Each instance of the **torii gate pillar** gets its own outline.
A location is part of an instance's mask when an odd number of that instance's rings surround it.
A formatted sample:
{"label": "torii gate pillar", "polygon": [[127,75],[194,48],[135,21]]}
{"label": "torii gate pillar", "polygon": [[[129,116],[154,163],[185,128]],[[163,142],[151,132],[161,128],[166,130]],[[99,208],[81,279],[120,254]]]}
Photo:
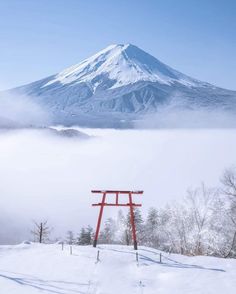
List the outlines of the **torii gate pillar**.
{"label": "torii gate pillar", "polygon": [[[97,224],[94,241],[93,243],[93,247],[96,247],[98,239],[101,223],[104,207],[105,206],[121,206],[130,207],[130,218],[132,230],[132,237],[133,239],[134,249],[137,250],[137,246],[136,229],[135,224],[134,207],[140,207],[143,205],[133,203],[132,199],[132,195],[135,194],[143,194],[143,191],[128,191],[108,190],[93,190],[90,192],[94,193],[98,193],[102,194],[102,200],[101,202],[96,204],[92,204],[92,206],[100,206],[100,209]],[[106,203],[106,198],[107,194],[112,194],[116,196],[115,201],[115,203]],[[127,195],[128,197],[128,201],[130,201],[126,204],[122,203],[119,203],[119,198],[120,194]]]}

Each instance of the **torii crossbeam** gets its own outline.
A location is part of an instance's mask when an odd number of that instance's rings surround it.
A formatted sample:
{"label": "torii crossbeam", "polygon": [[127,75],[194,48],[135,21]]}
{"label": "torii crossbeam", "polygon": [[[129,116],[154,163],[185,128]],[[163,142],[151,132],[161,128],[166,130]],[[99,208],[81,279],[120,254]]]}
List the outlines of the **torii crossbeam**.
{"label": "torii crossbeam", "polygon": [[[92,206],[100,206],[100,210],[99,214],[98,219],[95,236],[93,244],[93,247],[96,247],[98,239],[102,217],[104,206],[115,206],[130,207],[130,218],[132,230],[132,235],[133,239],[134,249],[137,250],[137,244],[136,231],[135,222],[134,211],[134,207],[140,207],[143,205],[139,204],[133,203],[132,199],[132,195],[142,195],[144,191],[129,191],[109,190],[93,190],[90,192],[98,194],[102,194],[102,200],[101,202],[96,204],[92,204]],[[111,203],[106,203],[106,196],[110,194],[115,196],[115,202]],[[128,197],[128,203],[119,203],[119,196],[121,195],[127,195]]]}

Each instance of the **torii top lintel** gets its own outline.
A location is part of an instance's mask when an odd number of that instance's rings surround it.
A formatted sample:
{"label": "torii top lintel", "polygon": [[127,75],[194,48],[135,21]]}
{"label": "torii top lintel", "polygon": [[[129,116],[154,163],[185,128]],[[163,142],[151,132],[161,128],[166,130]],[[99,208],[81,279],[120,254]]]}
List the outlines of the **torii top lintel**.
{"label": "torii top lintel", "polygon": [[90,192],[95,193],[99,193],[114,194],[118,193],[121,194],[143,194],[143,191],[132,191],[116,190],[93,190]]}
{"label": "torii top lintel", "polygon": [[[133,194],[138,195],[136,194],[140,195],[143,194],[143,191],[133,191],[115,190],[93,190],[90,192],[94,193],[103,194],[102,202],[96,204],[92,204],[92,206],[127,206],[140,207],[143,205],[134,203],[133,204],[132,197]],[[116,198],[116,199],[115,203],[107,203],[106,201],[105,203],[107,194],[115,194]],[[121,194],[125,194],[129,196],[129,202],[127,203],[119,203],[119,195]]]}

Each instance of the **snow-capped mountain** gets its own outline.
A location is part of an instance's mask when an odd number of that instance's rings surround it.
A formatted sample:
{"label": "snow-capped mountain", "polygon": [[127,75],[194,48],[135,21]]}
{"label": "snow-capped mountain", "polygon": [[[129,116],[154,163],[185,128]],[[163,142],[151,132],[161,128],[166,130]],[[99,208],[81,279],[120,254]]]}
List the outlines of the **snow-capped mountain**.
{"label": "snow-capped mountain", "polygon": [[105,77],[110,80],[113,81],[112,84],[107,85],[107,89],[113,89],[142,81],[157,82],[168,85],[175,82],[188,86],[197,86],[199,82],[176,71],[165,65],[150,55],[141,50],[137,47],[133,45],[128,44],[126,45],[111,45],[93,56],[76,65],[69,68],[63,71],[57,75],[42,87],[48,86],[58,82],[64,85],[68,84],[85,82],[89,84],[94,93],[97,87],[102,84],[103,81],[102,77]]}
{"label": "snow-capped mountain", "polygon": [[11,90],[10,92],[23,94],[32,97],[33,100],[47,109],[53,116],[54,122],[65,124],[79,124],[91,126],[119,126],[121,122],[132,123],[132,121],[141,119],[152,113],[160,112],[162,108],[199,110],[200,109],[218,109],[226,111],[236,111],[236,92],[219,88],[208,83],[202,82],[179,72],[164,64],[154,57],[135,46],[130,44],[122,45],[119,44],[110,46],[78,64],[68,68],[57,74],[21,87]]}

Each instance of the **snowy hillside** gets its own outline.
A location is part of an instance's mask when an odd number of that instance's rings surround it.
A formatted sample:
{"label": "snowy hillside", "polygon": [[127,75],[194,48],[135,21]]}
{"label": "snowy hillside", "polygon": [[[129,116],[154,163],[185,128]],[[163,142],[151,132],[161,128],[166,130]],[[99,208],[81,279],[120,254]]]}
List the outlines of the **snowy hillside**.
{"label": "snowy hillside", "polygon": [[236,92],[219,88],[207,83],[196,80],[171,68],[146,52],[131,44],[124,45],[111,45],[89,58],[57,74],[24,86],[11,90],[6,94],[25,95],[52,114],[53,122],[66,125],[74,124],[90,126],[132,126],[134,121],[146,119],[151,114],[160,113],[164,109],[169,111],[183,110],[226,111],[234,114],[236,110]]}
{"label": "snowy hillside", "polygon": [[[235,293],[236,282],[235,278],[236,274],[236,260],[225,259],[221,259],[210,257],[187,257],[163,253],[161,264],[159,260],[159,251],[150,248],[142,247],[138,250],[139,256],[139,264],[136,263],[135,253],[131,247],[113,246],[100,246],[96,249],[90,247],[74,246],[73,251],[71,256],[68,244],[62,252],[60,244],[49,245],[29,244],[23,244],[15,246],[0,246],[0,253],[1,264],[0,269],[0,287],[1,293],[18,294],[54,293],[58,294],[81,293],[128,294],[135,293],[158,294],[191,294],[195,293],[202,294],[220,294],[224,293],[231,294]],[[96,257],[98,248],[100,251],[100,262],[96,262]]]}

